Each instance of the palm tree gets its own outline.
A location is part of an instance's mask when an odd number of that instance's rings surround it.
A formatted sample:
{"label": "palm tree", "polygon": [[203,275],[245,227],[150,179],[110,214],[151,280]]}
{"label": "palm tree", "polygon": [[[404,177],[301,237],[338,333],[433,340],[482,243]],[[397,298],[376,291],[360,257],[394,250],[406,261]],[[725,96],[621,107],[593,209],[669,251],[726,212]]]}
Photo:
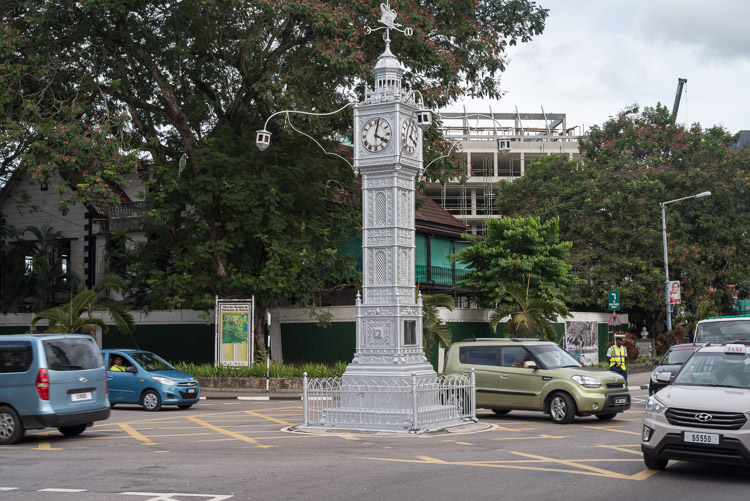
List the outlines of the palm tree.
{"label": "palm tree", "polygon": [[131,334],[135,327],[134,319],[128,311],[126,303],[101,296],[104,291],[112,291],[122,294],[127,291],[126,281],[120,276],[113,274],[104,274],[92,289],[82,291],[74,296],[71,290],[70,300],[68,304],[55,307],[45,310],[33,318],[31,323],[32,327],[41,319],[49,320],[48,332],[83,333],[94,335],[97,329],[101,329],[104,334],[108,331],[108,327],[102,319],[94,317],[94,310],[102,310],[107,312],[118,330],[124,334]]}
{"label": "palm tree", "polygon": [[423,347],[425,352],[429,351],[435,342],[446,348],[451,344],[452,334],[448,326],[442,322],[438,312],[438,307],[444,307],[452,311],[455,305],[453,297],[442,294],[423,297]]}
{"label": "palm tree", "polygon": [[495,307],[491,317],[491,327],[496,333],[497,325],[504,319],[510,317],[510,320],[506,323],[504,332],[509,334],[513,337],[538,337],[541,331],[549,341],[557,342],[553,324],[558,316],[563,317],[569,316],[569,310],[563,302],[557,299],[539,298],[528,298],[528,283],[525,292],[521,287],[508,285],[504,289],[502,295],[510,297],[510,301],[504,301]]}

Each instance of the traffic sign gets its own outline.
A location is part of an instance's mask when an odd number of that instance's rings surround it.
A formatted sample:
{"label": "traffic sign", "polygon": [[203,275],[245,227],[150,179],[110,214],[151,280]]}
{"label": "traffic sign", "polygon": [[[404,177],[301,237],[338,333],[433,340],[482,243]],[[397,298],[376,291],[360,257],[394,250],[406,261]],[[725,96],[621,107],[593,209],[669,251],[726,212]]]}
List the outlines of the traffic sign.
{"label": "traffic sign", "polygon": [[621,323],[618,316],[617,317],[617,313],[613,311],[611,316],[608,322],[608,326],[616,326],[621,325]]}
{"label": "traffic sign", "polygon": [[619,291],[608,291],[608,307],[609,311],[620,311],[620,295]]}

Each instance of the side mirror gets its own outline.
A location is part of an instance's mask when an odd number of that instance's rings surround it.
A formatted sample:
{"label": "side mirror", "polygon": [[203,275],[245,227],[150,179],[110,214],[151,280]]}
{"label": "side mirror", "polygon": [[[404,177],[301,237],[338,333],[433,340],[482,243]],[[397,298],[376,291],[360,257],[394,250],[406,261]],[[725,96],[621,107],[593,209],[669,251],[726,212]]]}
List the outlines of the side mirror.
{"label": "side mirror", "polygon": [[652,364],[656,366],[659,365],[660,360],[658,359],[653,359]]}
{"label": "side mirror", "polygon": [[669,383],[672,378],[672,377],[671,373],[667,372],[661,372],[657,374],[656,379],[658,382]]}
{"label": "side mirror", "polygon": [[535,370],[537,369],[537,365],[536,362],[532,361],[525,361],[523,365],[524,368],[534,369]]}
{"label": "side mirror", "polygon": [[134,366],[128,366],[125,372],[136,374],[138,371],[136,367]]}

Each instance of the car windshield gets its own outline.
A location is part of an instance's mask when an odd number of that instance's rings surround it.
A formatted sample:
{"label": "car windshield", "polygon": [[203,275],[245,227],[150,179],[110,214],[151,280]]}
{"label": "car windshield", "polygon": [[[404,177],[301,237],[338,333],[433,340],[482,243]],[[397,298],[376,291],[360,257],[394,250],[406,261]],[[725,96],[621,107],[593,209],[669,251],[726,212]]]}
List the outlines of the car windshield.
{"label": "car windshield", "polygon": [[174,370],[174,367],[172,366],[157,355],[149,352],[137,352],[129,354],[145,371]]}
{"label": "car windshield", "polygon": [[543,345],[533,346],[526,346],[539,360],[547,369],[555,369],[565,367],[582,367],[582,365],[570,354],[558,346],[556,345]]}
{"label": "car windshield", "polygon": [[736,342],[750,341],[750,317],[741,319],[721,321],[708,321],[699,323],[696,329],[695,342],[723,342],[727,343]]}
{"label": "car windshield", "polygon": [[726,354],[722,352],[696,352],[684,365],[675,378],[673,384],[677,385],[726,387],[750,389],[750,363],[745,354]]}
{"label": "car windshield", "polygon": [[669,351],[665,357],[662,362],[663,365],[672,364],[679,365],[684,363],[693,353],[697,348],[695,347],[674,347]]}
{"label": "car windshield", "polygon": [[45,339],[42,341],[49,369],[57,371],[69,371],[95,369],[103,366],[103,361],[99,350],[93,338],[88,337],[84,338],[73,337],[71,338],[55,338]]}

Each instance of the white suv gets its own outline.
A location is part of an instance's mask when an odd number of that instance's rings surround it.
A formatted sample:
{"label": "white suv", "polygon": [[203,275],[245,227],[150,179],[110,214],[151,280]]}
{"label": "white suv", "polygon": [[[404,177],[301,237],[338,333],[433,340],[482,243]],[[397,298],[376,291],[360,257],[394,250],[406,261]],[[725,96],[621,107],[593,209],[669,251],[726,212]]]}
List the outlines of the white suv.
{"label": "white suv", "polygon": [[[664,469],[669,459],[676,460],[729,464],[750,465],[750,361],[750,351],[745,344],[726,344],[710,343],[695,352],[686,362],[670,384],[649,398],[643,420],[641,449],[646,466],[653,469]],[[656,378],[664,377],[664,382],[669,382],[669,373],[661,373]]]}

